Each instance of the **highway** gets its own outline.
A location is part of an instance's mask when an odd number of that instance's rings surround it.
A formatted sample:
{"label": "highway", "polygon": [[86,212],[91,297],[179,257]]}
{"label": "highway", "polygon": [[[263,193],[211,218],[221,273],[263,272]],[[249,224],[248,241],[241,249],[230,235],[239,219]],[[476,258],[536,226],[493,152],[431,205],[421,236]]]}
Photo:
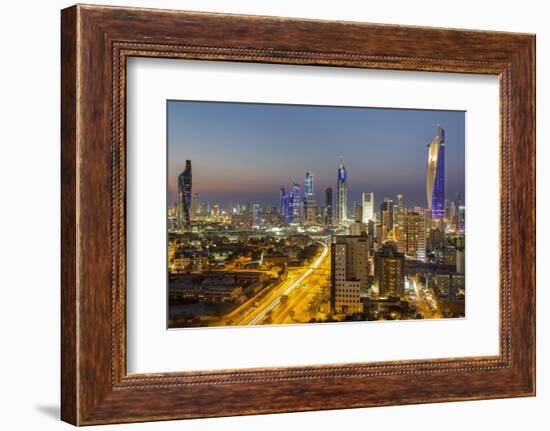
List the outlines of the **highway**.
{"label": "highway", "polygon": [[324,248],[320,256],[316,260],[299,278],[292,282],[290,284],[286,289],[272,299],[268,300],[266,304],[262,304],[261,310],[254,315],[246,324],[249,325],[259,325],[271,311],[276,307],[281,304],[281,296],[287,296],[300,286],[306,278],[310,276],[317,267],[321,264],[328,254],[328,245],[321,243]]}
{"label": "highway", "polygon": [[432,297],[426,295],[424,291],[425,287],[419,288],[417,282],[416,277],[409,277],[409,283],[412,284],[415,294],[415,303],[418,309],[423,315],[425,319],[429,319],[440,318],[440,313],[437,312],[435,308],[435,303]]}
{"label": "highway", "polygon": [[330,259],[326,256],[324,260],[315,270],[314,274],[310,275],[306,282],[301,287],[296,289],[289,295],[287,300],[283,302],[271,312],[271,320],[273,324],[307,323],[313,318],[326,318],[325,314],[320,312],[320,308],[323,303],[328,303],[329,299],[329,285],[327,281],[328,276],[325,274],[330,273]]}

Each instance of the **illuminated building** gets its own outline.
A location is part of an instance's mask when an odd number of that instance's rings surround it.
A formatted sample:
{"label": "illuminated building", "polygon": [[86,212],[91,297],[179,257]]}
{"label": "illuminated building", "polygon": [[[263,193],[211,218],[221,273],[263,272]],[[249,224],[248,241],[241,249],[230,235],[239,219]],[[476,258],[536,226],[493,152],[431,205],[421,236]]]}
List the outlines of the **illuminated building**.
{"label": "illuminated building", "polygon": [[193,193],[191,203],[191,217],[195,216],[199,216],[201,213],[202,206],[201,205],[200,197],[199,193]]}
{"label": "illuminated building", "polygon": [[393,209],[393,221],[394,229],[398,224],[398,220],[400,215],[404,213],[405,209],[404,208],[403,194],[397,194]]}
{"label": "illuminated building", "polygon": [[313,194],[314,193],[313,180],[313,173],[309,172],[306,172],[305,176],[304,189],[304,196],[306,197]]}
{"label": "illuminated building", "polygon": [[456,272],[460,274],[464,274],[465,272],[465,251],[462,247],[462,249],[457,249],[456,252]]}
{"label": "illuminated building", "polygon": [[332,226],[333,222],[333,195],[332,188],[328,186],[325,190],[325,226],[328,226],[326,227]]}
{"label": "illuminated building", "polygon": [[465,278],[463,274],[436,274],[432,279],[428,279],[430,284],[434,284],[437,291],[438,291],[443,295],[457,295],[460,291],[464,291],[465,285]]}
{"label": "illuminated building", "polygon": [[455,240],[456,256],[456,272],[460,274],[465,274],[465,237],[462,235],[458,235]]}
{"label": "illuminated building", "polygon": [[428,157],[426,181],[426,187],[428,206],[431,211],[431,216],[432,220],[443,220],[445,216],[445,134],[444,129],[438,126],[436,136],[428,147]]}
{"label": "illuminated building", "polygon": [[191,225],[190,218],[190,213],[192,197],[192,175],[191,160],[186,160],[185,170],[178,176],[178,225],[179,229],[187,228]]}
{"label": "illuminated building", "polygon": [[448,209],[448,213],[447,218],[450,222],[455,230],[457,226],[457,210],[454,200],[449,203]]}
{"label": "illuminated building", "polygon": [[280,214],[282,219],[284,223],[289,223],[290,221],[289,214],[290,216],[289,209],[289,197],[286,192],[284,188],[280,188]]}
{"label": "illuminated building", "polygon": [[465,206],[461,205],[458,209],[457,220],[457,228],[460,232],[464,233],[465,229]]}
{"label": "illuminated building", "polygon": [[375,205],[374,194],[373,192],[367,193],[363,192],[362,195],[362,210],[363,208],[362,221],[363,223],[368,224],[370,220],[374,220],[374,213]]}
{"label": "illuminated building", "polygon": [[404,212],[404,203],[403,194],[397,194],[397,210],[398,214],[403,214]]}
{"label": "illuminated building", "polygon": [[417,212],[404,212],[398,216],[397,238],[398,240],[398,251],[405,254],[409,258],[423,261],[426,257],[426,232],[424,215]]}
{"label": "illuminated building", "polygon": [[436,252],[443,250],[446,246],[446,242],[444,233],[442,230],[433,228],[429,230],[428,239],[428,248],[431,253],[439,254]]}
{"label": "illuminated building", "polygon": [[378,293],[379,297],[402,297],[404,292],[404,285],[405,279],[404,266],[405,258],[403,253],[398,253],[393,244],[385,244],[381,250],[374,253],[374,291]]}
{"label": "illuminated building", "polygon": [[314,193],[310,195],[304,199],[304,218],[307,223],[315,223],[317,218],[317,204]]}
{"label": "illuminated building", "polygon": [[356,202],[354,203],[353,216],[353,220],[360,223],[362,222],[363,214],[363,208],[361,204]]}
{"label": "illuminated building", "polygon": [[362,222],[354,221],[348,226],[349,235],[356,236],[363,235],[367,233],[367,225],[363,224]]}
{"label": "illuminated building", "polygon": [[303,203],[301,197],[301,189],[299,183],[293,183],[292,190],[289,197],[289,202],[290,222],[297,223],[301,222],[302,215]]}
{"label": "illuminated building", "polygon": [[362,291],[366,291],[367,286],[368,266],[368,241],[366,237],[350,236],[333,236],[331,246],[331,301],[332,309],[335,314],[347,314],[360,313],[364,310],[360,295]]}
{"label": "illuminated building", "polygon": [[253,221],[254,225],[259,226],[261,223],[261,207],[259,204],[255,204],[252,206],[253,216]]}
{"label": "illuminated building", "polygon": [[384,202],[381,205],[381,240],[384,241],[393,237],[392,231],[393,229],[393,213],[394,208],[393,201],[388,198],[384,198]]}
{"label": "illuminated building", "polygon": [[221,214],[220,208],[219,204],[214,204],[212,207],[211,215],[217,217]]}
{"label": "illuminated building", "polygon": [[317,216],[317,203],[315,198],[313,182],[313,173],[307,171],[305,175],[304,192],[304,218],[307,223],[315,223]]}
{"label": "illuminated building", "polygon": [[337,185],[337,222],[340,224],[347,221],[347,195],[348,191],[347,178],[347,172],[341,161],[340,166],[338,170]]}

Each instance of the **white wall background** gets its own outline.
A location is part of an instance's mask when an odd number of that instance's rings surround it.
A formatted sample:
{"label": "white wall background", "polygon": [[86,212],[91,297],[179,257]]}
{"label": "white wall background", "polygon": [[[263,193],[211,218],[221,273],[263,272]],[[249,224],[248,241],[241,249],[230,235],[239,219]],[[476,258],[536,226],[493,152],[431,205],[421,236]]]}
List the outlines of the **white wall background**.
{"label": "white wall background", "polygon": [[[52,430],[71,428],[57,419],[59,407],[59,191],[59,20],[59,10],[71,4],[66,1],[50,0],[46,1],[3,2],[0,17],[2,63],[0,70],[0,260],[1,378],[0,382],[1,428],[10,430],[29,429]],[[537,33],[537,58],[538,220],[538,320],[538,397],[531,398],[272,415],[99,427],[95,429],[194,430],[242,430],[315,428],[319,430],[350,429],[464,430],[481,428],[502,430],[543,429],[550,423],[550,386],[548,329],[550,298],[543,290],[550,281],[550,271],[544,267],[549,255],[542,247],[550,242],[550,228],[543,221],[550,217],[550,199],[545,187],[550,185],[550,170],[542,168],[550,163],[550,151],[546,145],[550,128],[546,120],[550,115],[549,87],[550,81],[550,30],[545,2],[533,0],[513,1],[406,1],[366,2],[362,1],[236,0],[134,0],[113,2],[104,0],[100,3],[150,7],[387,23],[526,32]]]}

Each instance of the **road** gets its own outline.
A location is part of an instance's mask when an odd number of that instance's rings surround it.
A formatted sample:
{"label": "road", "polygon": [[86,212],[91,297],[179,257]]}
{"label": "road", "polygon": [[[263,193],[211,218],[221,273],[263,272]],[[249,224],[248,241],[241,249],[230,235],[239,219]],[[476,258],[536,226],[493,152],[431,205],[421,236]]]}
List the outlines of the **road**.
{"label": "road", "polygon": [[419,287],[417,282],[416,277],[409,277],[409,284],[413,284],[412,285],[415,295],[415,300],[414,302],[418,310],[421,312],[425,319],[436,319],[441,317],[439,312],[436,311],[435,307],[435,303],[433,297],[428,297],[424,287]]}
{"label": "road", "polygon": [[328,274],[330,274],[330,260],[327,256],[324,261],[318,266],[301,287],[296,289],[288,296],[288,300],[273,309],[271,319],[273,324],[305,323],[309,322],[312,318],[319,319],[323,319],[327,317],[320,308],[323,303],[328,307],[323,311],[328,311],[329,289]]}
{"label": "road", "polygon": [[277,291],[277,294],[271,295],[261,303],[259,307],[240,324],[251,325],[258,325],[264,320],[268,313],[272,312],[275,308],[281,304],[281,297],[286,296],[288,297],[295,289],[299,288],[304,281],[314,273],[314,270],[318,268],[324,261],[328,255],[328,246],[322,242],[323,250],[321,254],[309,268],[305,271],[296,279],[291,280],[285,284],[284,288]]}

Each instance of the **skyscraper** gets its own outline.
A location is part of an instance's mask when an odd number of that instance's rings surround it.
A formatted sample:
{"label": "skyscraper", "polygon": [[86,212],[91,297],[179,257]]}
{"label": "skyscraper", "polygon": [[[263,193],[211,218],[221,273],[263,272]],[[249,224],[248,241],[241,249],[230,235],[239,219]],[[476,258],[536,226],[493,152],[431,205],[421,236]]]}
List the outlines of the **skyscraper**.
{"label": "skyscraper", "polygon": [[317,204],[314,193],[310,195],[304,199],[304,220],[308,223],[315,223],[317,218]]}
{"label": "skyscraper", "polygon": [[404,203],[403,194],[397,194],[397,211],[398,215],[404,213]]}
{"label": "skyscraper", "polygon": [[304,191],[304,196],[306,197],[314,193],[313,178],[313,173],[309,172],[306,172],[305,176]]}
{"label": "skyscraper", "polygon": [[291,216],[291,222],[295,223],[299,223],[301,221],[303,206],[301,195],[301,189],[299,183],[293,183],[292,190],[289,197],[289,204]]}
{"label": "skyscraper", "polygon": [[285,189],[281,187],[280,192],[280,213],[283,223],[287,224],[292,222],[292,201],[291,203],[292,192],[286,193]]}
{"label": "skyscraper", "polygon": [[309,223],[313,223],[316,221],[317,213],[317,203],[315,197],[314,190],[313,173],[307,171],[305,175],[304,192],[304,217],[305,221]]}
{"label": "skyscraper", "polygon": [[426,181],[426,187],[428,207],[431,211],[431,216],[432,220],[442,220],[445,216],[445,133],[443,128],[438,125],[436,136],[428,147],[428,157]]}
{"label": "skyscraper", "polygon": [[191,212],[191,217],[195,217],[199,215],[200,215],[200,198],[199,193],[194,193],[192,194],[191,203],[191,208],[190,206]]}
{"label": "skyscraper", "polygon": [[347,195],[348,191],[347,178],[347,173],[342,161],[338,170],[337,185],[337,220],[340,224],[347,221]]}
{"label": "skyscraper", "polygon": [[371,220],[374,220],[374,207],[375,209],[374,192],[367,193],[363,192],[362,195],[362,203],[363,213],[362,222],[366,224]]}
{"label": "skyscraper", "polygon": [[280,188],[280,206],[279,210],[282,220],[286,223],[288,222],[287,218],[288,212],[288,197],[284,188]]}
{"label": "skyscraper", "polygon": [[178,176],[178,225],[179,229],[188,228],[190,225],[190,214],[192,198],[192,175],[191,160],[186,160],[185,170]]}
{"label": "skyscraper", "polygon": [[332,188],[328,186],[325,190],[325,226],[329,227],[332,226],[333,222],[333,195]]}
{"label": "skyscraper", "polygon": [[258,226],[261,225],[261,206],[258,204],[254,204],[253,207],[253,221],[254,225]]}

